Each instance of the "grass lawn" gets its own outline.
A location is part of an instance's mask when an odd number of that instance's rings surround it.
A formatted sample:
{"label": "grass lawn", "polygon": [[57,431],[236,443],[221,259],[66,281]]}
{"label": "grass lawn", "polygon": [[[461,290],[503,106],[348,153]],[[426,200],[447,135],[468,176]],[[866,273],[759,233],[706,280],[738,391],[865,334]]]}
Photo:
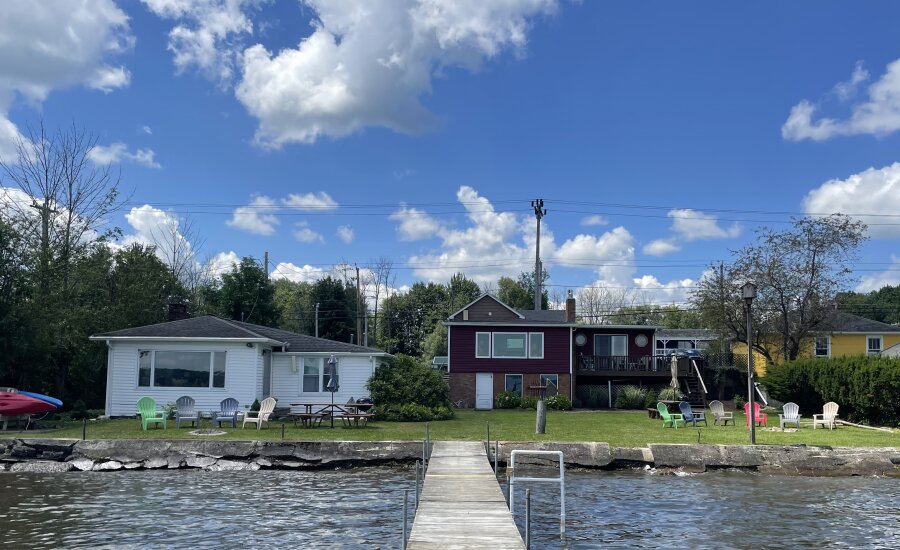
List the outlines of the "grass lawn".
{"label": "grass lawn", "polygon": [[[535,412],[526,410],[505,410],[483,411],[461,410],[453,420],[428,423],[432,440],[485,440],[486,424],[490,423],[491,439],[505,441],[549,441],[606,442],[615,447],[636,447],[659,443],[748,444],[749,436],[742,414],[735,413],[736,426],[715,426],[692,428],[663,428],[661,420],[649,419],[645,411],[548,411],[546,435],[534,434]],[[262,430],[224,428],[226,434],[217,436],[191,436],[189,428],[175,429],[172,420],[167,430],[152,428],[142,431],[138,420],[119,419],[104,421],[88,421],[87,439],[172,439],[281,440],[281,422],[275,421]],[[805,424],[802,429],[793,433],[757,429],[757,443],[778,445],[797,444],[855,447],[900,447],[900,432],[889,433],[844,426],[833,430],[815,429]],[[374,422],[363,428],[344,428],[338,422],[332,431],[325,422],[321,427],[309,429],[288,422],[283,433],[286,441],[361,440],[377,441],[420,440],[424,438],[425,423]],[[0,437],[69,438],[82,439],[82,422],[72,422],[60,429],[19,432],[0,432]],[[778,424],[777,414],[769,416],[769,425]],[[209,421],[204,421],[203,428],[210,428]]]}

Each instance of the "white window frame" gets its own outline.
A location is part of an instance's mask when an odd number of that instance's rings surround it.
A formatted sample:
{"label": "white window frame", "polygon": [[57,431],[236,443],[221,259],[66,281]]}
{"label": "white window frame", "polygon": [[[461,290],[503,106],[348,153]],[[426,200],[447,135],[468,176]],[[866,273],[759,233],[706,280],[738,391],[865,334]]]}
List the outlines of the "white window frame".
{"label": "white window frame", "polygon": [[[325,389],[328,381],[326,376],[327,364],[325,357],[311,356],[298,356],[298,360],[301,364],[299,369],[301,395],[319,395],[331,393]],[[312,359],[317,362],[318,376],[318,380],[317,391],[304,391],[305,369],[305,359]],[[341,374],[340,361],[335,365],[339,386],[341,379]]]}
{"label": "white window frame", "polygon": [[524,374],[505,374],[504,383],[504,391],[509,391],[507,381],[510,376],[519,377],[521,381],[520,385],[520,389],[519,396],[520,398],[524,397]]}
{"label": "white window frame", "polygon": [[[529,334],[525,332],[492,332],[491,342],[492,352],[492,358],[513,359],[528,359]],[[497,348],[495,340],[498,335],[512,335],[524,337],[524,356],[502,356],[496,354],[496,348]]]}
{"label": "white window frame", "polygon": [[[475,358],[492,358],[492,348],[493,340],[491,332],[476,332],[475,351]],[[478,340],[481,335],[487,335],[488,348],[487,355],[479,355],[478,348],[479,350]]]}
{"label": "white window frame", "polygon": [[[866,335],[866,354],[870,356],[879,356],[884,349],[884,340],[882,335]],[[879,342],[879,346],[878,350],[874,350],[869,348],[869,339],[877,339]]]}
{"label": "white window frame", "polygon": [[[624,339],[625,345],[625,353],[622,355],[616,355],[613,353],[608,356],[613,357],[628,357],[628,336],[625,334],[595,334],[593,338],[593,353],[596,357],[598,354],[597,338],[602,337],[610,337],[611,339],[615,337],[620,337]],[[614,347],[611,340],[611,352],[612,352]]]}
{"label": "white window frame", "polygon": [[[813,340],[813,357],[831,357],[831,337],[827,335],[825,336],[815,336]],[[816,343],[816,339],[826,338],[826,354],[822,355],[818,354],[818,347]]]}
{"label": "white window frame", "polygon": [[[211,390],[224,391],[227,385],[228,369],[228,354],[227,350],[192,350],[170,349],[138,349],[137,358],[137,364],[135,384],[135,389],[182,389]],[[207,386],[155,386],[155,380],[156,358],[156,352],[193,353],[205,353],[209,354],[209,377]],[[216,352],[225,354],[225,380],[222,387],[218,387],[214,386],[214,379],[215,357]],[[143,387],[140,383],[140,372],[141,370],[140,359],[142,352],[148,352],[150,355],[150,374],[149,385]]]}
{"label": "white window frame", "polygon": [[[533,359],[543,359],[544,357],[545,336],[543,332],[530,332],[528,335],[528,347],[527,352],[528,358]],[[532,337],[539,336],[541,340],[540,355],[532,355]]]}
{"label": "white window frame", "polygon": [[553,374],[540,374],[539,377],[539,381],[540,385],[545,386],[543,378],[547,377],[548,378],[555,377],[556,380],[554,384],[558,392],[559,388],[559,376],[558,372]]}

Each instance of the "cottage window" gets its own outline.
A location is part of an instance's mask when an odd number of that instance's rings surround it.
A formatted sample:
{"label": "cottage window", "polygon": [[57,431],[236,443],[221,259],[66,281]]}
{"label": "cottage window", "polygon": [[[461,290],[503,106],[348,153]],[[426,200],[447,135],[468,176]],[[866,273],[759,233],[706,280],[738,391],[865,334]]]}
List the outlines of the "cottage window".
{"label": "cottage window", "polygon": [[554,395],[557,390],[558,392],[558,374],[540,374],[540,385],[546,386],[547,390],[547,395]]}
{"label": "cottage window", "polygon": [[226,352],[188,351],[160,351],[140,350],[139,354],[138,373],[138,387],[156,387],[225,388],[226,359]]}
{"label": "cottage window", "polygon": [[505,391],[509,391],[514,393],[520,397],[524,396],[523,395],[523,375],[519,374],[505,374]]}
{"label": "cottage window", "polygon": [[476,335],[476,349],[475,354],[476,358],[491,358],[491,333],[487,332],[478,332]]}
{"label": "cottage window", "polygon": [[879,355],[883,349],[883,341],[882,336],[867,336],[867,354],[871,356],[875,356]]}
{"label": "cottage window", "polygon": [[529,358],[536,359],[543,359],[544,355],[544,333],[529,333]]}
{"label": "cottage window", "polygon": [[[303,370],[302,393],[318,393],[327,392],[326,387],[329,380],[323,358],[309,357],[303,357]],[[340,375],[338,366],[336,364],[336,382],[339,384]]]}
{"label": "cottage window", "polygon": [[820,336],[815,338],[814,353],[815,357],[830,357],[830,336]]}
{"label": "cottage window", "polygon": [[527,333],[507,333],[497,332],[493,334],[493,357],[498,358],[527,358],[527,351],[526,347]]}
{"label": "cottage window", "polygon": [[627,350],[627,337],[624,335],[594,335],[594,355],[599,356],[617,356],[619,357],[628,355]]}

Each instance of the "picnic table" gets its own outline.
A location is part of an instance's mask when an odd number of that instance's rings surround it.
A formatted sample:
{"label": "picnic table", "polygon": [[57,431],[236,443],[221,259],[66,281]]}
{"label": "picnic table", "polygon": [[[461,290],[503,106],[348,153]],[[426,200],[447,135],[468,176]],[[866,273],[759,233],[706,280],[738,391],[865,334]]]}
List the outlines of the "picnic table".
{"label": "picnic table", "polygon": [[370,403],[332,403],[310,402],[289,403],[291,407],[302,407],[302,411],[288,413],[288,416],[308,428],[320,426],[323,419],[331,417],[340,418],[346,427],[364,427],[374,415],[366,412],[374,406]]}

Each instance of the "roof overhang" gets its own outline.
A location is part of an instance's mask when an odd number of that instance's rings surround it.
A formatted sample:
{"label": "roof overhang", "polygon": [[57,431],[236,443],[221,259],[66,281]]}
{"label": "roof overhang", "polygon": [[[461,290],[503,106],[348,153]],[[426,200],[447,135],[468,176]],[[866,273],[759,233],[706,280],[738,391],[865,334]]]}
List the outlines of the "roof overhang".
{"label": "roof overhang", "polygon": [[476,328],[482,326],[532,327],[559,328],[569,328],[577,325],[570,323],[549,323],[529,322],[507,321],[503,322],[461,321],[444,321],[443,326],[466,326]]}
{"label": "roof overhang", "polygon": [[621,325],[599,324],[578,324],[574,325],[576,329],[580,328],[597,329],[619,329],[642,330],[657,330],[664,327],[651,325]]}
{"label": "roof overhang", "polygon": [[492,294],[488,293],[484,293],[477,298],[464,306],[448,317],[447,320],[449,321],[462,312],[474,304],[485,298],[490,298],[497,302],[501,306],[505,308],[514,314],[520,319],[524,319],[524,315],[520,313],[503,302],[498,298]]}
{"label": "roof overhang", "polygon": [[238,343],[263,343],[286,347],[287,343],[267,338],[235,338],[213,337],[165,337],[157,336],[153,337],[149,336],[107,336],[97,335],[88,337],[92,341],[105,341],[109,342],[122,341],[173,342],[173,343],[188,342],[220,342],[227,343],[231,342]]}
{"label": "roof overhang", "polygon": [[299,356],[306,356],[327,357],[331,355],[340,356],[356,355],[363,356],[373,356],[394,357],[393,355],[383,351],[363,352],[338,351],[326,352],[314,352],[292,351],[288,351],[284,352],[273,352],[278,355]]}

